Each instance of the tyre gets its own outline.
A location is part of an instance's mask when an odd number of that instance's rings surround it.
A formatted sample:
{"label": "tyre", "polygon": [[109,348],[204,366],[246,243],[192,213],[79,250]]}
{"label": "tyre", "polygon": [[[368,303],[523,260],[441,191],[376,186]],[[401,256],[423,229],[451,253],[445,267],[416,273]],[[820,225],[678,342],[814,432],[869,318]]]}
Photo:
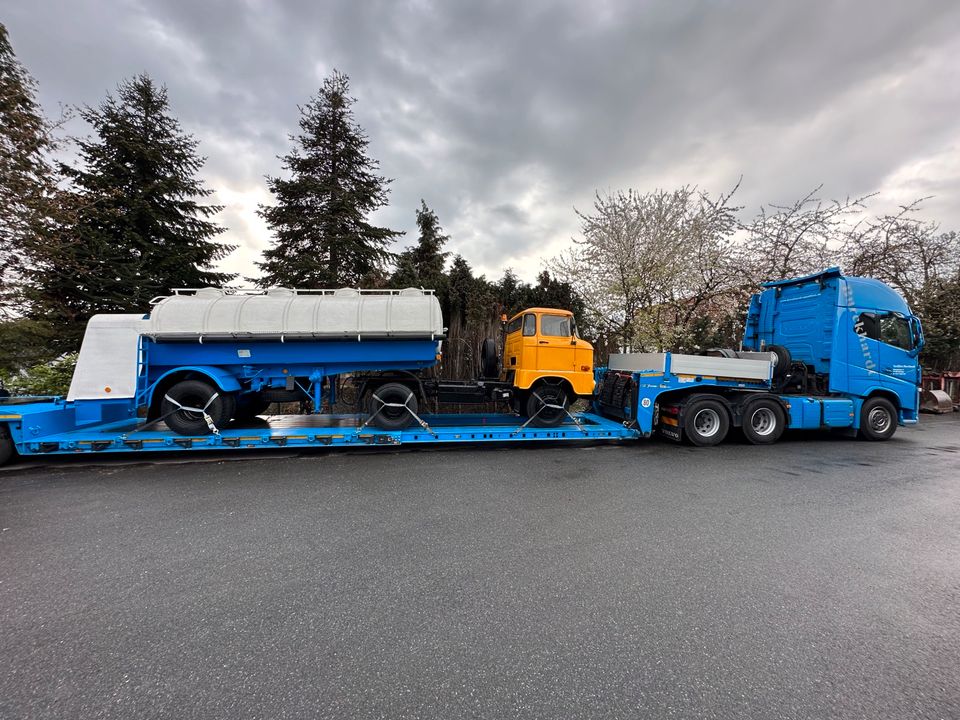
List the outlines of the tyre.
{"label": "tyre", "polygon": [[500,377],[500,364],[495,341],[491,338],[487,338],[482,341],[480,349],[480,368],[481,378],[486,379],[494,379]]}
{"label": "tyre", "polygon": [[622,396],[620,400],[620,413],[623,420],[632,420],[636,419],[637,413],[637,409],[634,405],[633,398],[633,381],[628,379],[623,384]]}
{"label": "tyre", "polygon": [[234,414],[235,419],[240,420],[250,420],[264,413],[271,405],[271,401],[265,398],[260,393],[251,393],[238,398],[236,410]]}
{"label": "tyre", "polygon": [[743,434],[751,444],[771,444],[777,441],[782,435],[786,426],[786,414],[779,402],[770,398],[762,398],[747,404],[743,412],[742,425]]}
{"label": "tyre", "polygon": [[898,415],[895,407],[891,401],[882,397],[871,397],[864,402],[860,415],[860,436],[870,441],[881,441],[890,439],[896,432],[898,421]]}
{"label": "tyre", "polygon": [[567,416],[566,410],[569,406],[570,400],[564,387],[560,385],[541,384],[536,386],[530,391],[525,403],[526,417],[531,418],[530,425],[537,427],[555,427],[561,424]]}
{"label": "tyre", "polygon": [[733,358],[737,358],[737,354],[735,350],[724,348],[709,348],[701,354],[712,357]]}
{"label": "tyre", "polygon": [[792,361],[792,356],[789,350],[783,346],[774,344],[767,346],[766,350],[776,356],[776,364],[773,371],[773,377],[777,379],[781,379],[786,375],[790,368]]}
{"label": "tyre", "polygon": [[234,394],[224,392],[207,382],[199,380],[185,380],[174,385],[166,391],[161,404],[161,415],[169,428],[176,433],[183,435],[206,435],[212,432],[201,410],[205,410],[214,426],[218,429],[224,428],[233,417],[236,406],[236,398]]}
{"label": "tyre", "polygon": [[0,466],[4,465],[12,459],[16,454],[16,450],[8,429],[7,425],[0,425]]}
{"label": "tyre", "polygon": [[411,426],[415,421],[414,414],[420,412],[416,395],[411,388],[401,383],[387,383],[369,392],[367,396],[367,405],[368,413],[372,418],[370,422],[376,427],[387,430],[398,430]]}
{"label": "tyre", "polygon": [[724,440],[729,430],[730,422],[729,415],[725,406],[722,401],[706,398],[691,402],[684,410],[684,434],[693,445],[703,447],[716,445]]}

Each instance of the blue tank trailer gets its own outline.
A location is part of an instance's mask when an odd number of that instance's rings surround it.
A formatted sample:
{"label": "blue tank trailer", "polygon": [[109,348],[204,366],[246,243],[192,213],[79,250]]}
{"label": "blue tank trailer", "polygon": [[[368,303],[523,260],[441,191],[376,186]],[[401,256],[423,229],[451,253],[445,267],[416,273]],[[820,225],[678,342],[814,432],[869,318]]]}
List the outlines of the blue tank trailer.
{"label": "blue tank trailer", "polygon": [[[66,398],[7,398],[0,401],[0,463],[21,455],[302,447],[534,441],[627,440],[659,434],[701,446],[716,445],[736,426],[754,444],[774,443],[786,429],[832,428],[874,440],[888,440],[899,426],[918,422],[922,327],[899,294],[877,280],[847,277],[833,267],[816,275],[769,283],[751,300],[742,347],[689,355],[666,352],[613,355],[607,367],[597,368],[590,412],[569,414],[551,427],[538,427],[516,413],[422,414],[396,397],[385,402],[397,422],[372,424],[369,413],[300,415],[256,419],[263,402],[309,397],[315,410],[335,400],[337,375],[377,371],[423,383],[417,372],[437,364],[443,331],[438,302],[428,290],[365,294],[354,290],[303,292],[282,291],[252,296],[209,289],[159,300],[149,315],[98,316],[90,321],[70,391]],[[458,382],[453,395],[462,397],[465,383]]]}

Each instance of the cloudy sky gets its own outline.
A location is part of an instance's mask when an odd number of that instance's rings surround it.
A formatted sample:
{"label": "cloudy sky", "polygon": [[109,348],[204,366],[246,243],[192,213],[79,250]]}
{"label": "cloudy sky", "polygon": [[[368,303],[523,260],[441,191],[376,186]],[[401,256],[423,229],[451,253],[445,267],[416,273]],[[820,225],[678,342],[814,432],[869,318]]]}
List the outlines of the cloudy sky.
{"label": "cloudy sky", "polygon": [[414,211],[423,197],[452,236],[451,248],[491,277],[510,266],[528,280],[578,232],[575,208],[589,209],[595,190],[670,188],[691,183],[718,194],[744,176],[737,200],[752,214],[764,203],[790,203],[821,183],[826,198],[878,192],[877,211],[929,194],[923,214],[950,230],[960,227],[960,3],[950,0],[832,2],[583,0],[569,3],[305,0],[185,1],[0,0],[2,15],[19,58],[39,82],[41,100],[52,116],[61,104],[95,104],[123,78],[145,71],[168,86],[172,109],[209,159],[203,173],[223,210],[224,239],[240,246],[225,265],[247,275],[271,236],[256,214],[256,204],[270,201],[263,176],[276,174],[298,111],[334,67],[350,75],[357,119],[367,132],[383,173],[394,179],[390,203],[375,219],[414,238]]}

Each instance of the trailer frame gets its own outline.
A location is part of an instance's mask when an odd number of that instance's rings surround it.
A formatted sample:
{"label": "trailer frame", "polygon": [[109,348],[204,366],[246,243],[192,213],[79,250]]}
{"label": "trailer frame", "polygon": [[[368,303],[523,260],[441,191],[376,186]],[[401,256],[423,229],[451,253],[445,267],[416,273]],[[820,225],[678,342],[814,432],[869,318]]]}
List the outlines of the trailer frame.
{"label": "trailer frame", "polygon": [[0,403],[0,423],[5,427],[18,454],[23,457],[54,455],[134,454],[191,450],[228,451],[250,449],[355,447],[487,443],[615,441],[636,439],[640,435],[625,423],[591,413],[577,413],[560,425],[548,428],[531,427],[519,415],[504,413],[459,413],[422,415],[424,424],[398,430],[387,430],[369,427],[366,414],[283,415],[258,418],[258,422],[235,424],[206,435],[182,436],[143,418],[128,418],[72,428],[76,409],[60,398],[16,398],[17,403]]}

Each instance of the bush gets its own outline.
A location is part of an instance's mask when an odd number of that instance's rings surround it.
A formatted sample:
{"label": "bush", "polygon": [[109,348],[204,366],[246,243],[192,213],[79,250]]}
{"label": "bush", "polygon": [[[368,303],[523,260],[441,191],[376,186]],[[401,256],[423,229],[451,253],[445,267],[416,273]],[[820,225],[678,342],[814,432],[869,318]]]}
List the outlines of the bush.
{"label": "bush", "polygon": [[66,395],[78,357],[78,353],[67,353],[54,360],[34,365],[18,374],[12,375],[5,379],[6,389],[14,396]]}

